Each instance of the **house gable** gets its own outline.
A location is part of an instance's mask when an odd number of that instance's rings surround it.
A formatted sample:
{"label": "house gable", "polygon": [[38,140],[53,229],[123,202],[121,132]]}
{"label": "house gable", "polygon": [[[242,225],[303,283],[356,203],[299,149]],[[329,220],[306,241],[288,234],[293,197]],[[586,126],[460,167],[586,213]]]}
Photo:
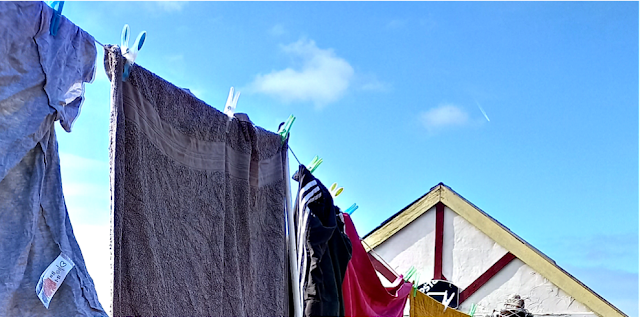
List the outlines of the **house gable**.
{"label": "house gable", "polygon": [[[459,195],[447,186],[440,183],[423,196],[387,220],[381,225],[365,236],[363,240],[372,248],[385,245],[383,243],[428,212],[433,212],[433,208],[439,204],[444,206],[473,226],[507,252],[503,257],[502,263],[495,269],[490,268],[484,271],[499,272],[502,268],[508,266],[513,258],[522,263],[566,294],[580,303],[588,306],[590,310],[601,316],[626,316],[623,312],[615,307],[557,265],[554,261],[513,233],[507,228]],[[455,270],[448,271],[447,263],[459,253],[454,250],[449,254],[445,243],[444,252],[431,249],[431,254],[443,255],[435,258],[434,267],[435,271],[434,278],[438,276],[438,260],[440,260],[440,273],[445,276],[449,273],[456,278]],[[436,230],[433,232],[433,241],[437,243],[439,236],[450,236]],[[453,220],[454,224],[465,224],[454,216]],[[490,281],[495,273],[490,273],[484,277]],[[445,208],[444,223],[446,224],[448,215]],[[465,283],[471,279],[459,278]],[[483,287],[476,287],[479,294]],[[484,280],[479,286],[489,282]],[[493,253],[499,256],[498,249]],[[409,236],[403,232],[402,236]]]}

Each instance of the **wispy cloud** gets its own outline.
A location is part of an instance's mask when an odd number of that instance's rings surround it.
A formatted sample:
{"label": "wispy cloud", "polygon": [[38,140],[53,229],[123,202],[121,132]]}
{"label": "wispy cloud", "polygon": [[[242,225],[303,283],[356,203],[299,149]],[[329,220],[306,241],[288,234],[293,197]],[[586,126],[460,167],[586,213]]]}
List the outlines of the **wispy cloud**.
{"label": "wispy cloud", "polygon": [[268,33],[273,36],[281,36],[285,34],[287,32],[283,25],[279,24],[277,24],[268,30]]}
{"label": "wispy cloud", "polygon": [[156,1],[158,2],[154,2],[155,6],[156,6],[163,11],[168,12],[177,12],[182,11],[183,7],[187,5],[188,1]]}
{"label": "wispy cloud", "polygon": [[634,317],[638,317],[638,281],[639,277],[638,273],[612,269],[605,267],[595,267],[569,266],[563,268],[569,272],[579,280],[629,316]]}
{"label": "wispy cloud", "polygon": [[175,55],[170,55],[165,57],[166,62],[171,65],[178,64],[182,67],[184,67],[185,62],[183,54],[173,54]]}
{"label": "wispy cloud", "polygon": [[628,270],[638,270],[638,233],[619,233],[617,234],[601,234],[586,236],[570,236],[566,235],[549,237],[547,242],[542,243],[550,248],[549,252],[558,253],[562,252],[562,264],[566,264],[579,265],[585,267],[607,267],[613,269]]}
{"label": "wispy cloud", "polygon": [[185,59],[184,54],[180,53],[175,54],[169,54],[162,56],[162,62],[166,65],[171,67],[164,68],[158,71],[159,75],[174,83],[184,83],[187,78],[187,63]]}
{"label": "wispy cloud", "polygon": [[388,91],[390,90],[390,86],[386,83],[381,82],[376,80],[373,81],[365,83],[360,88],[366,91]]}
{"label": "wispy cloud", "polygon": [[387,28],[392,29],[398,29],[403,27],[407,25],[408,21],[405,19],[396,19],[389,21],[386,26]]}
{"label": "wispy cloud", "polygon": [[275,70],[270,73],[257,75],[248,88],[251,91],[263,93],[274,97],[286,102],[313,102],[317,108],[336,101],[343,96],[350,85],[354,74],[354,69],[346,60],[336,55],[332,49],[324,49],[318,48],[313,40],[302,40],[281,47],[282,51],[294,59],[301,62],[301,67],[297,68],[289,67],[283,70]]}
{"label": "wispy cloud", "polygon": [[445,104],[440,106],[430,109],[421,113],[420,116],[422,123],[429,132],[433,133],[442,129],[465,126],[470,122],[468,113],[459,107],[451,104]]}
{"label": "wispy cloud", "polygon": [[184,7],[188,4],[188,1],[142,1],[141,7],[145,12],[143,13],[150,14],[156,16],[161,16],[161,15],[177,13],[182,11]]}
{"label": "wispy cloud", "polygon": [[479,102],[476,101],[476,103],[478,107],[487,121],[490,122],[490,120],[488,116],[485,111],[479,103]]}
{"label": "wispy cloud", "polygon": [[354,81],[354,85],[360,89],[364,91],[368,91],[387,92],[391,91],[392,87],[391,83],[384,82],[380,80],[373,74],[358,74]]}
{"label": "wispy cloud", "polygon": [[547,236],[536,246],[557,262],[560,266],[628,315],[635,317],[638,313],[638,232],[616,233],[606,233],[602,232],[588,235],[582,234],[558,234]]}

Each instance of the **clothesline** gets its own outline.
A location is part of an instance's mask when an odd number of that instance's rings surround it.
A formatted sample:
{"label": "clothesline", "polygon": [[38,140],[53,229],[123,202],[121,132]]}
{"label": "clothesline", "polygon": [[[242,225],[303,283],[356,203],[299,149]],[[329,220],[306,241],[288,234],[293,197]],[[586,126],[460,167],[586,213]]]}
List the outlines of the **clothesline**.
{"label": "clothesline", "polygon": [[[299,165],[303,165],[301,163],[295,154],[290,146],[288,147],[291,152],[296,160],[299,164]],[[94,37],[94,41],[98,44],[104,48],[106,48],[106,46],[100,42]]]}
{"label": "clothesline", "polygon": [[395,269],[388,264],[379,254],[376,253],[374,249],[367,244],[365,240],[360,239],[360,241],[366,245],[369,249],[369,252],[371,252],[378,257],[377,259],[380,261],[390,270],[398,277],[399,277],[399,275],[395,270]]}
{"label": "clothesline", "polygon": [[[299,164],[299,165],[303,165],[301,163],[295,154],[290,146],[288,147],[291,152],[296,160]],[[106,46],[99,41],[94,37],[94,41],[98,44],[104,48],[106,48]]]}

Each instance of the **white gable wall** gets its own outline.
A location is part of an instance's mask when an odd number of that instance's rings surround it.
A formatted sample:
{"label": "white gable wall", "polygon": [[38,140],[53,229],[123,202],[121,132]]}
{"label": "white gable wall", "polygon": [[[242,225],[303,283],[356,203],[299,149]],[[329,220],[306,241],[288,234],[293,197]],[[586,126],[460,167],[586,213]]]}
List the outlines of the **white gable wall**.
{"label": "white gable wall", "polygon": [[518,293],[525,301],[525,308],[536,316],[547,315],[554,316],[596,316],[593,312],[554,285],[518,259],[515,259],[466,300],[458,309],[464,312],[469,312],[472,304],[477,303],[476,316],[490,316],[494,310],[500,310],[506,299],[513,293]]}
{"label": "white gable wall", "polygon": [[[473,303],[477,305],[475,316],[490,316],[494,309],[498,311],[503,308],[504,303],[511,294],[518,293],[525,301],[525,308],[534,315],[579,316],[594,316],[595,314],[582,304],[575,300],[517,258],[512,261],[459,306],[458,310],[468,313]],[[505,249],[449,208],[445,206],[443,234],[443,276],[463,290],[508,252]],[[373,249],[399,273],[406,273],[411,266],[416,267],[420,273],[420,283],[433,278],[435,231],[435,206]]]}
{"label": "white gable wall", "polygon": [[419,217],[400,231],[376,247],[375,252],[379,255],[394,268],[397,273],[405,275],[412,265],[420,271],[420,279],[425,280],[433,278],[434,258],[435,222],[435,206],[426,213]]}
{"label": "white gable wall", "polygon": [[[452,263],[452,276],[447,276],[445,272],[445,277],[462,289],[468,286],[507,253],[505,249],[460,216],[455,213],[447,207],[445,207],[445,219],[443,235],[444,240],[450,240],[453,258]],[[446,265],[446,259],[443,258],[443,270]],[[447,249],[446,245],[442,248]],[[450,223],[446,222],[448,218]]]}

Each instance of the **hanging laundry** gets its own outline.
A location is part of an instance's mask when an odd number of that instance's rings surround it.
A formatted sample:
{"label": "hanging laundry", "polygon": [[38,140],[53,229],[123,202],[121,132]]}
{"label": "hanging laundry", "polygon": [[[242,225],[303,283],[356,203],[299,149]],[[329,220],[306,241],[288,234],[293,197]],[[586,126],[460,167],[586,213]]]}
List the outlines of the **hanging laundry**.
{"label": "hanging laundry", "polygon": [[111,168],[112,184],[114,277],[113,316],[288,316],[288,303],[285,224],[285,184],[284,167],[287,145],[282,143],[279,135],[254,126],[244,114],[236,114],[227,127],[229,117],[188,93],[138,65],[133,64],[126,82],[121,81],[124,62],[118,46],[108,46],[105,51],[105,67],[112,86]]}
{"label": "hanging laundry", "polygon": [[338,207],[334,206],[332,196],[325,186],[309,172],[305,165],[300,165],[299,169],[292,178],[300,183],[294,210],[299,271],[300,293],[304,316],[344,316],[345,312],[342,290],[342,284],[347,266],[351,257],[351,243],[348,237],[344,232],[344,223],[340,217],[341,213]]}
{"label": "hanging laundry", "polygon": [[345,225],[345,230],[353,245],[353,254],[347,270],[342,288],[344,293],[345,309],[345,316],[354,317],[402,317],[408,296],[412,289],[412,284],[401,280],[396,281],[393,287],[384,287],[380,281],[365,249],[361,243],[360,238],[350,217],[348,214],[343,214]]}
{"label": "hanging laundry", "polygon": [[[83,101],[84,82],[92,82],[95,72],[96,49],[93,37],[61,15],[56,36],[49,34],[53,10],[42,2],[0,2],[0,257],[0,316],[107,316],[99,302],[93,282],[87,271],[81,251],[75,238],[63,196],[58,148],[54,125],[57,120],[66,131],[70,133],[72,124],[78,115]],[[45,272],[60,255],[65,255],[64,272]],[[36,291],[36,285],[45,290],[41,300]],[[44,277],[56,273],[55,281]]]}
{"label": "hanging laundry", "polygon": [[410,302],[410,316],[413,317],[471,317],[467,314],[452,308],[446,307],[440,302],[428,296],[420,291],[417,291],[415,297],[412,295],[409,296]]}

